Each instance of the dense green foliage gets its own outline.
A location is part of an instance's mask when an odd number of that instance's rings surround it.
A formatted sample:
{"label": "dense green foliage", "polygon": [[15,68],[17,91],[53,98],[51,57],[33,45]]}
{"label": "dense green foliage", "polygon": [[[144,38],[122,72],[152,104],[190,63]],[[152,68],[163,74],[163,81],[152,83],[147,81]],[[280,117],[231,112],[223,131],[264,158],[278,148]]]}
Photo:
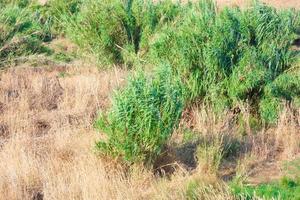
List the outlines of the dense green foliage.
{"label": "dense green foliage", "polygon": [[9,60],[17,57],[29,55],[39,53],[47,53],[50,51],[42,43],[50,39],[51,35],[47,22],[42,22],[40,13],[37,5],[28,3],[28,1],[17,1],[13,3],[8,4],[1,1],[0,5],[0,61],[2,62],[0,65]]}
{"label": "dense green foliage", "polygon": [[157,32],[155,38],[151,43],[148,57],[150,62],[157,63],[166,62],[170,64],[178,74],[189,91],[190,100],[197,98],[213,106],[216,111],[237,107],[242,104],[248,103],[252,106],[254,114],[260,113],[263,121],[275,123],[283,101],[293,102],[299,95],[300,84],[298,75],[299,71],[292,73],[288,72],[298,53],[291,49],[292,43],[297,36],[295,30],[299,25],[299,15],[294,11],[277,11],[270,7],[260,4],[255,4],[247,10],[241,10],[237,8],[228,8],[217,13],[214,4],[209,1],[203,1],[198,4],[187,5],[185,14],[171,26],[165,26],[162,30]]}
{"label": "dense green foliage", "polygon": [[18,63],[19,58],[23,62],[27,56],[33,55],[44,54],[48,56],[53,56],[50,59],[56,60],[57,55],[53,50],[49,48],[47,44],[52,41],[55,37],[63,35],[66,31],[65,22],[70,20],[73,16],[79,12],[79,6],[82,1],[74,0],[68,0],[64,1],[56,0],[50,0],[44,5],[42,5],[36,1],[26,0],[16,0],[12,1],[0,0],[0,65],[6,65],[10,63]]}
{"label": "dense green foliage", "polygon": [[131,78],[126,88],[118,93],[114,96],[113,104],[107,115],[103,115],[96,123],[96,127],[105,132],[108,137],[106,142],[101,141],[97,143],[97,146],[102,153],[115,157],[123,158],[127,163],[138,162],[151,163],[160,154],[163,147],[170,137],[174,129],[178,124],[184,105],[184,99],[183,101],[184,92],[181,87],[179,80],[173,77],[169,67],[164,66],[151,77],[146,77],[144,73],[140,73],[136,76]]}
{"label": "dense green foliage", "polygon": [[126,1],[112,0],[84,0],[80,8],[80,12],[76,16],[69,19],[66,24],[68,36],[85,51],[94,55],[98,60],[102,64],[122,63],[126,62],[130,64],[134,58],[129,59],[130,57],[134,57],[139,53],[141,49],[146,48],[149,38],[157,28],[173,19],[179,11],[180,6],[174,4],[169,1],[165,1],[155,4],[150,0],[130,0]]}
{"label": "dense green foliage", "polygon": [[255,197],[259,197],[267,200],[269,199],[292,200],[296,200],[300,199],[300,182],[296,180],[297,181],[288,178],[284,178],[279,182],[268,184],[263,184],[256,186],[232,186],[233,192],[241,199],[251,200]]}
{"label": "dense green foliage", "polygon": [[[300,26],[300,14],[294,10],[278,10],[256,2],[248,9],[230,8],[217,10],[213,1],[207,0],[184,4],[174,3],[170,0],[154,2],[150,0],[65,0],[50,0],[43,6],[34,1],[20,0],[10,1],[0,0],[0,66],[11,59],[34,54],[51,53],[45,44],[60,35],[68,38],[78,45],[81,51],[96,58],[104,66],[115,64],[130,66],[153,72],[148,74],[142,72],[137,76],[130,79],[128,85],[115,95],[113,107],[97,121],[98,126],[107,134],[108,140],[97,145],[103,153],[123,158],[129,162],[153,160],[159,153],[178,124],[184,104],[198,102],[213,108],[215,112],[220,113],[225,110],[238,110],[246,104],[250,106],[251,116],[258,125],[264,122],[268,124],[276,123],[280,112],[285,103],[291,107],[300,107],[300,69],[296,62],[299,51],[292,47],[294,40],[298,37],[297,32]],[[67,60],[63,52],[54,56],[60,60]]]}
{"label": "dense green foliage", "polygon": [[[255,2],[252,7],[245,10],[237,8],[226,8],[218,13],[213,2],[203,0],[197,3],[189,3],[181,6],[169,23],[163,23],[148,33],[146,39],[149,44],[143,50],[143,54],[139,54],[136,50],[138,62],[147,66],[171,66],[173,79],[181,79],[180,85],[186,92],[182,98],[188,102],[201,101],[213,107],[216,113],[228,109],[235,109],[246,104],[250,105],[253,116],[259,116],[262,121],[268,123],[276,123],[282,107],[285,102],[295,106],[298,101],[300,84],[299,77],[299,68],[291,69],[297,58],[298,52],[292,49],[292,43],[297,37],[296,30],[300,22],[299,12],[291,10],[278,11],[273,8]],[[135,106],[137,97],[131,92],[121,98],[116,98],[113,109],[126,111],[131,116],[124,126],[124,120],[117,120],[113,123],[103,123],[103,127],[114,130],[114,127],[135,127],[144,124],[143,120],[149,119],[148,112],[139,112],[140,107]],[[96,44],[101,50],[108,48],[109,52],[104,52],[105,55],[110,55],[114,50],[120,56],[114,56],[120,58],[128,49],[124,46],[128,46],[130,35],[118,20],[112,21],[112,29],[107,33],[110,37],[105,37],[109,43],[103,41],[103,31],[99,31],[102,35],[98,36],[99,40]],[[111,130],[110,137],[115,146],[124,146],[125,142],[119,139],[114,140],[113,138],[121,138]],[[124,7],[120,5],[119,10],[115,9],[110,15],[117,14],[128,17],[128,13],[124,12]],[[130,137],[131,147],[144,145],[141,140]],[[129,148],[126,143],[127,152],[122,154],[139,157],[135,150]],[[131,91],[136,87],[130,83],[123,91]],[[149,25],[147,18],[140,18],[142,25]],[[167,125],[164,129],[159,129],[162,135],[166,135],[164,131],[170,132]],[[140,128],[140,135],[149,133],[148,129]],[[121,132],[128,132],[127,128],[122,128]],[[112,46],[101,47],[99,43],[103,45],[109,44]],[[107,22],[103,18],[96,21]],[[123,62],[127,55],[118,61]],[[154,98],[149,96],[142,96],[146,98]],[[164,143],[157,143],[159,147]],[[151,108],[159,105],[153,104]],[[146,77],[143,82],[148,82]],[[129,22],[123,22],[124,26]],[[117,30],[118,34],[112,33]],[[104,4],[103,9],[108,5]],[[139,132],[134,129],[134,133]],[[119,46],[123,47],[117,50]]]}
{"label": "dense green foliage", "polygon": [[42,14],[44,20],[51,24],[51,30],[52,34],[60,34],[65,32],[67,24],[65,23],[76,17],[77,14],[79,13],[82,2],[81,0],[63,0],[65,1],[57,0],[49,0],[46,5],[42,6],[41,10]]}

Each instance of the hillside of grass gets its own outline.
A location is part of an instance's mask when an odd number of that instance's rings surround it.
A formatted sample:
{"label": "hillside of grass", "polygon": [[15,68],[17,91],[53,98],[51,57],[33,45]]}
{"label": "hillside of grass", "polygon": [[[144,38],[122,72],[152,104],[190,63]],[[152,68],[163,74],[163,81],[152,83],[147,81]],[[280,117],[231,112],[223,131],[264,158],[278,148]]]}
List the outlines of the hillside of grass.
{"label": "hillside of grass", "polygon": [[187,1],[117,0],[51,0],[47,1],[9,0],[0,0],[0,161],[0,199],[293,199],[297,200],[300,196],[299,168],[300,142],[300,10],[293,8],[277,8],[259,1],[254,1],[242,7],[234,6],[226,7],[218,1],[206,0]]}

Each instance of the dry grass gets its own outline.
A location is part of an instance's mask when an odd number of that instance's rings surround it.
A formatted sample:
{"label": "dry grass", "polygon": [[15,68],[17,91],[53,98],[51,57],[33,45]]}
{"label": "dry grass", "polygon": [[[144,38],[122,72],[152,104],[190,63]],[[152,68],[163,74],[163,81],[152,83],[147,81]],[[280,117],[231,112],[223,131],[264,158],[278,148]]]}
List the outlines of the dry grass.
{"label": "dry grass", "polygon": [[[111,92],[122,85],[127,72],[117,69],[101,72],[94,68],[89,68],[60,66],[56,67],[33,68],[23,67],[7,70],[0,75],[0,147],[0,199],[119,199],[186,199],[189,183],[197,181],[197,187],[193,192],[203,199],[233,199],[228,189],[220,178],[239,175],[254,183],[261,182],[262,176],[266,177],[270,175],[269,171],[274,169],[273,178],[281,176],[280,165],[282,161],[292,159],[299,156],[299,143],[300,139],[299,124],[299,117],[294,119],[289,110],[285,110],[278,126],[254,135],[250,128],[247,132],[248,136],[242,139],[238,133],[234,115],[227,113],[218,117],[211,115],[209,111],[194,107],[189,111],[182,123],[186,126],[190,126],[204,140],[210,141],[215,138],[225,138],[227,143],[234,141],[240,142],[241,148],[235,157],[222,160],[217,173],[211,173],[200,166],[207,166],[212,163],[204,164],[205,160],[212,161],[206,155],[212,156],[216,151],[209,152],[209,147],[201,159],[201,164],[191,169],[181,163],[176,154],[174,159],[169,162],[177,162],[178,166],[173,174],[167,178],[154,176],[153,172],[138,166],[126,171],[115,163],[103,160],[96,155],[93,150],[93,143],[102,136],[97,134],[92,126],[97,110],[105,109],[109,105]],[[178,144],[183,141],[174,137],[174,142]],[[243,115],[247,121],[247,108]],[[187,156],[186,152],[179,156]]]}
{"label": "dry grass", "polygon": [[[0,199],[6,200],[32,199],[36,200],[79,199],[89,200],[122,199],[186,199],[188,195],[189,185],[195,181],[197,186],[193,191],[200,199],[227,200],[234,199],[223,180],[230,180],[235,176],[246,182],[256,184],[280,178],[285,173],[281,167],[284,162],[300,157],[300,110],[293,112],[287,108],[282,114],[278,126],[256,131],[250,125],[250,116],[246,106],[241,112],[246,125],[243,129],[243,138],[240,129],[236,124],[237,116],[229,112],[219,116],[212,115],[209,109],[195,106],[188,110],[182,122],[182,126],[191,128],[200,139],[199,143],[214,144],[213,140],[218,142],[217,149],[208,146],[200,159],[191,161],[195,157],[190,154],[196,152],[197,145],[189,143],[182,145],[182,132],[180,128],[171,142],[170,152],[171,156],[170,160],[164,157],[163,164],[172,166],[176,164],[174,173],[166,177],[155,176],[153,172],[136,165],[127,171],[116,163],[102,159],[95,154],[93,148],[94,142],[102,136],[94,130],[93,123],[98,111],[107,108],[110,102],[110,95],[114,89],[121,87],[128,72],[124,70],[116,69],[99,72],[96,68],[85,66],[81,63],[76,63],[71,66],[43,66],[36,68],[25,66],[12,69],[8,69],[0,74]],[[225,158],[220,161],[213,171],[208,170],[212,164],[211,157],[221,153],[221,145],[237,143],[238,148]],[[271,0],[264,1],[279,8],[290,7],[300,8],[300,2],[296,0],[279,1]],[[217,0],[218,4],[222,6],[247,5],[247,1],[237,0]]]}
{"label": "dry grass", "polygon": [[[75,199],[95,194],[99,189],[103,189],[108,196],[110,192],[104,188],[98,188],[94,191],[88,191],[80,192],[88,185],[98,185],[105,180],[100,174],[105,175],[101,163],[93,154],[91,148],[97,134],[93,131],[92,124],[97,110],[104,109],[109,102],[109,95],[113,89],[122,84],[125,71],[115,69],[107,72],[99,72],[94,68],[73,68],[62,67],[58,68],[21,68],[11,69],[1,74],[0,83],[0,99],[2,111],[0,115],[1,161],[0,166],[1,176],[0,181],[1,199],[28,199],[33,195],[38,195],[41,190],[47,199]],[[81,176],[88,176],[91,180],[86,180]]]}
{"label": "dry grass", "polygon": [[[39,68],[20,67],[2,72],[0,80],[1,111],[0,118],[1,125],[0,170],[0,199],[104,199],[184,199],[186,186],[193,176],[188,176],[185,170],[176,172],[168,179],[156,177],[152,172],[137,166],[130,169],[129,175],[115,163],[101,160],[93,151],[93,143],[101,136],[95,132],[92,126],[96,110],[105,109],[109,103],[109,97],[112,90],[122,84],[126,71],[113,69],[105,72],[99,72],[94,68],[59,67]],[[228,196],[228,193],[224,194],[217,194],[217,199],[223,199],[222,195]]]}
{"label": "dry grass", "polygon": [[[200,133],[199,138],[213,145],[207,147],[212,151],[204,152],[210,157],[206,158],[208,163],[203,163],[203,157],[201,162],[198,167],[210,165],[213,156],[217,157],[220,156],[220,149],[222,145],[226,149],[230,148],[230,155],[221,162],[218,174],[226,180],[232,178],[232,176],[243,176],[247,182],[254,184],[273,181],[282,177],[286,172],[281,168],[285,163],[300,157],[300,110],[293,110],[286,108],[282,113],[277,126],[265,128],[263,127],[256,131],[251,125],[251,119],[247,108],[243,109],[239,115],[243,120],[245,125],[241,128],[236,122],[241,122],[237,115],[230,112],[225,113],[219,116],[212,115],[209,110],[196,107],[191,110],[187,121],[182,123],[189,126],[196,132]],[[222,139],[221,142],[220,146],[220,138]]]}

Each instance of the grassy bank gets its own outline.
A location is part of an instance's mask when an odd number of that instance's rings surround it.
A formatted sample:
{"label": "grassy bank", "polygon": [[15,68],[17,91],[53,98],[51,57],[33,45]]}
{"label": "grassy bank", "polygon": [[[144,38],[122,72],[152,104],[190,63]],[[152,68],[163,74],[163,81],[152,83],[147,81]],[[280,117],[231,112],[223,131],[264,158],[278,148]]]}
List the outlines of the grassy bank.
{"label": "grassy bank", "polygon": [[300,65],[299,48],[300,12],[295,9],[278,9],[256,1],[246,7],[219,7],[214,1],[204,0],[187,2],[130,0],[124,1],[112,0],[50,0],[43,3],[36,1],[0,1],[0,68],[4,69],[0,76],[0,199],[298,199],[299,195],[300,113]]}

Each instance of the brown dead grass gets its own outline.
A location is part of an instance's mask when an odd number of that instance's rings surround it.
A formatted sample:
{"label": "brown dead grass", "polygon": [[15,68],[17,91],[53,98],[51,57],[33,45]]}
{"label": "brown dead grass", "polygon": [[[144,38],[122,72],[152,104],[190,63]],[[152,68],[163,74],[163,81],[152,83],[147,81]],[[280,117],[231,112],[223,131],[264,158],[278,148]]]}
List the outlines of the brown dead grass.
{"label": "brown dead grass", "polygon": [[[122,86],[128,71],[115,69],[99,72],[96,68],[85,66],[81,62],[70,66],[63,65],[54,67],[44,66],[34,68],[26,66],[6,70],[0,74],[0,199],[6,200],[32,199],[36,200],[47,199],[53,200],[60,199],[96,199],[186,199],[186,193],[189,183],[197,181],[198,187],[194,192],[198,195],[200,199],[226,200],[234,199],[222,180],[230,180],[235,176],[241,177],[245,182],[256,184],[271,181],[279,178],[285,173],[281,166],[284,162],[300,157],[300,110],[296,116],[288,109],[283,112],[278,126],[256,132],[247,125],[244,131],[246,137],[241,137],[239,126],[235,126],[236,116],[229,112],[219,116],[213,116],[209,110],[204,110],[197,106],[190,109],[182,122],[183,126],[191,128],[203,140],[211,140],[215,138],[226,138],[226,142],[237,142],[240,146],[236,154],[223,160],[216,174],[212,174],[200,166],[207,166],[205,162],[200,165],[194,157],[197,145],[193,143],[182,144],[182,131],[178,130],[170,146],[170,160],[163,158],[164,165],[178,165],[169,177],[157,177],[153,172],[137,166],[125,172],[122,168],[115,163],[103,160],[95,154],[93,148],[94,142],[102,136],[93,129],[93,122],[99,110],[106,109],[110,102],[110,96],[113,90]],[[300,9],[300,2],[296,0],[277,1],[273,0],[263,1],[280,8],[292,7]],[[219,6],[246,6],[248,1],[236,0],[217,0]],[[242,113],[249,126],[249,114],[246,107]]]}
{"label": "brown dead grass", "polygon": [[[84,186],[68,184],[73,178],[75,183],[82,184],[81,173],[88,173],[90,178],[94,177],[93,171],[98,174],[97,170],[101,169],[101,165],[90,151],[96,135],[92,126],[97,111],[105,108],[109,102],[109,95],[113,89],[121,85],[126,72],[116,69],[104,72],[98,72],[96,68],[78,68],[74,67],[52,68],[36,68],[21,67],[10,69],[0,75],[0,100],[1,104],[0,123],[0,149],[1,162],[0,167],[0,199],[29,199],[33,196],[43,194],[47,199],[78,199],[80,190],[75,190]],[[96,168],[91,171],[75,169],[81,167]],[[83,195],[94,194],[89,192]],[[69,198],[64,198],[64,194]]]}
{"label": "brown dead grass", "polygon": [[91,124],[98,110],[106,108],[109,101],[109,95],[113,89],[120,86],[127,72],[116,69],[104,72],[98,72],[96,68],[73,68],[65,67],[48,67],[42,68],[20,67],[8,70],[0,75],[0,100],[2,107],[2,111],[0,115],[0,124],[9,127],[8,132],[12,134],[23,132],[41,136],[67,127],[84,128]]}
{"label": "brown dead grass", "polygon": [[[95,141],[101,137],[92,127],[97,110],[105,109],[109,103],[109,97],[113,89],[120,87],[124,81],[127,72],[117,69],[100,72],[95,68],[57,67],[34,68],[28,67],[20,67],[5,71],[0,76],[0,100],[3,110],[0,114],[1,133],[0,142],[0,199],[6,200],[25,199],[127,199],[184,199],[185,192],[187,183],[194,178],[184,170],[179,170],[171,175],[168,179],[156,177],[153,172],[137,166],[130,169],[130,173],[125,171],[114,163],[103,160],[94,154],[93,146]],[[202,190],[201,195],[206,195],[208,199],[230,199],[230,193],[207,194]],[[215,192],[226,190],[223,186],[218,185],[213,188]],[[205,182],[210,179],[206,178]]]}
{"label": "brown dead grass", "polygon": [[[127,72],[119,69],[115,69],[99,72],[96,68],[67,66],[51,67],[46,66],[42,68],[21,67],[7,70],[0,75],[0,102],[1,106],[0,123],[0,199],[93,199],[185,199],[188,186],[190,182],[197,182],[198,186],[194,192],[202,199],[234,199],[221,179],[230,180],[233,176],[238,175],[245,178],[248,182],[257,183],[263,182],[264,177],[275,179],[281,176],[281,163],[299,156],[299,146],[300,138],[299,119],[290,114],[290,110],[286,110],[282,115],[279,126],[266,130],[262,130],[254,136],[252,129],[246,129],[247,136],[242,138],[238,133],[239,128],[235,126],[235,116],[229,113],[217,117],[210,114],[209,110],[204,110],[199,107],[194,107],[187,112],[182,123],[185,127],[190,127],[204,140],[209,140],[215,137],[227,137],[226,142],[238,141],[242,145],[235,156],[223,160],[217,174],[212,174],[200,168],[206,164],[197,165],[197,160],[194,160],[196,166],[189,166],[193,157],[195,145],[191,144],[182,145],[182,133],[179,129],[173,140],[174,145],[170,146],[171,160],[163,159],[166,165],[177,165],[168,177],[158,177],[151,171],[138,166],[126,171],[115,163],[99,158],[94,152],[93,148],[94,142],[101,137],[93,128],[93,122],[99,110],[106,109],[110,102],[110,96],[113,90],[123,85]],[[248,116],[246,107],[243,111],[246,122]],[[270,170],[274,171],[270,177]]]}
{"label": "brown dead grass", "polygon": [[[248,183],[255,184],[270,182],[279,179],[287,173],[281,167],[286,163],[295,159],[300,158],[300,110],[293,110],[286,108],[282,113],[277,126],[265,128],[262,126],[258,131],[257,127],[250,126],[250,116],[247,106],[238,114],[234,114],[230,111],[218,116],[212,115],[209,109],[203,109],[203,106],[191,108],[185,115],[185,118],[181,125],[185,127],[190,127],[194,132],[199,134],[199,144],[204,143],[213,144],[210,150],[215,152],[206,152],[208,156],[218,152],[215,143],[219,144],[220,137],[222,141],[222,145],[231,148],[230,155],[222,159],[217,175],[227,181],[231,179],[235,176],[243,176]],[[245,125],[242,127],[236,124],[242,120],[237,118],[239,114]],[[209,165],[209,163],[201,163],[198,167]],[[207,161],[212,160],[208,158]]]}

